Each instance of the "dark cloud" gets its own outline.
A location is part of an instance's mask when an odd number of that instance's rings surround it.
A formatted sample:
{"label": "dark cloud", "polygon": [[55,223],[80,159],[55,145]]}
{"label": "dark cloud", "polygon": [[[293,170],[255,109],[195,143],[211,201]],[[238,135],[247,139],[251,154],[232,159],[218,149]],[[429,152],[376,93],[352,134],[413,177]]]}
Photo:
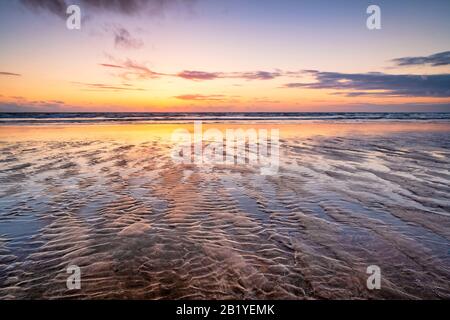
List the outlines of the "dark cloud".
{"label": "dark cloud", "polygon": [[67,7],[72,4],[78,4],[83,8],[84,7],[101,12],[112,12],[129,15],[140,14],[145,14],[158,15],[163,13],[170,8],[179,7],[183,7],[191,9],[196,0],[80,0],[76,1],[62,0],[20,0],[22,4],[28,8],[35,10],[42,10],[50,12],[59,16],[65,16]]}
{"label": "dark cloud", "polygon": [[163,13],[167,10],[178,6],[179,7],[191,8],[196,1],[194,0],[81,0],[81,4],[85,4],[90,7],[103,11],[111,11],[119,13],[131,15],[131,14],[146,13],[158,15]]}
{"label": "dark cloud", "polygon": [[391,104],[393,103],[385,104],[361,103],[351,103],[345,105],[342,111],[347,112],[450,112],[450,103],[407,103]]}
{"label": "dark cloud", "polygon": [[14,76],[19,77],[22,75],[20,74],[8,72],[0,72],[0,75],[5,76]]}
{"label": "dark cloud", "polygon": [[450,74],[439,74],[423,76],[419,75],[393,75],[381,73],[350,74],[331,72],[327,72],[309,71],[310,74],[315,77],[316,82],[310,83],[288,83],[283,87],[290,88],[326,89],[333,90],[344,90],[347,92],[337,92],[337,94],[343,94],[349,96],[376,95],[391,96],[435,97],[450,97]]}
{"label": "dark cloud", "polygon": [[65,1],[66,0],[20,0],[22,4],[26,7],[31,9],[35,11],[40,10],[48,11],[56,15],[61,16],[65,16],[66,12],[68,6]]}
{"label": "dark cloud", "polygon": [[144,44],[142,40],[135,37],[131,35],[131,34],[126,28],[122,27],[115,27],[112,31],[114,35],[114,40],[115,46],[116,48],[131,49],[138,49],[142,48]]}
{"label": "dark cloud", "polygon": [[311,73],[309,74],[313,73],[312,74],[319,72],[318,70],[308,69],[306,69],[299,72],[300,73],[308,73],[306,74]]}
{"label": "dark cloud", "polygon": [[450,65],[450,51],[442,52],[427,56],[411,57],[405,57],[391,60],[399,66],[407,66],[422,65],[441,66]]}

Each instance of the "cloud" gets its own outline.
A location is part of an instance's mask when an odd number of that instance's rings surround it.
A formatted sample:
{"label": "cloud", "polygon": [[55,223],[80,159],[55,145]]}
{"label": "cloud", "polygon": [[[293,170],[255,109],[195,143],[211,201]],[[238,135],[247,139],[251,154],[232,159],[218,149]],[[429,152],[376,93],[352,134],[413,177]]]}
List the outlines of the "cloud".
{"label": "cloud", "polygon": [[116,92],[121,91],[144,91],[144,89],[140,88],[138,88],[130,84],[123,84],[117,85],[113,84],[97,83],[91,83],[73,82],[73,83],[82,87],[90,91],[103,91],[103,90]]}
{"label": "cloud", "polygon": [[174,73],[163,73],[151,70],[144,64],[128,59],[124,60],[116,59],[113,55],[105,54],[109,62],[103,63],[99,63],[100,66],[112,69],[114,69],[119,72],[116,75],[125,80],[138,79],[142,80],[153,79],[163,77],[174,77],[194,81],[208,81],[220,79],[238,79],[251,81],[252,80],[260,80],[264,81],[271,80],[281,77],[297,77],[302,74],[304,74],[304,71],[284,71],[277,69],[273,71],[263,71],[265,70],[251,71],[221,72],[217,71],[184,70]]}
{"label": "cloud", "polygon": [[177,77],[187,80],[198,81],[203,81],[221,79],[231,79],[254,80],[272,80],[287,74],[280,71],[272,72],[265,71],[245,72],[233,72],[229,73],[221,72],[213,72],[190,70],[186,70],[173,74],[162,73],[150,70],[149,68],[144,65],[128,59],[121,62],[116,61],[116,63],[101,63],[98,65],[105,67],[115,69],[119,69],[123,70],[118,75],[122,78],[129,80],[130,78],[139,79],[152,79],[164,76]]}
{"label": "cloud", "polygon": [[142,40],[132,37],[128,30],[124,28],[120,28],[114,31],[114,39],[116,48],[133,49],[137,49],[142,48],[143,44]]}
{"label": "cloud", "polygon": [[183,71],[179,73],[175,76],[185,79],[192,80],[212,80],[216,79],[224,77],[223,76],[223,74],[218,72],[213,72],[193,71]]}
{"label": "cloud", "polygon": [[33,10],[36,11],[40,10],[47,11],[59,16],[64,16],[66,12],[68,6],[64,0],[21,0],[21,2],[24,6]]}
{"label": "cloud", "polygon": [[125,67],[119,65],[104,63],[100,63],[102,64],[98,64],[105,67],[113,68],[117,68],[122,69]]}
{"label": "cloud", "polygon": [[260,104],[277,104],[282,102],[280,100],[276,100],[265,97],[260,97],[249,101],[252,102]]}
{"label": "cloud", "polygon": [[105,31],[112,34],[114,38],[114,43],[116,48],[121,49],[138,49],[143,48],[144,44],[143,40],[136,37],[131,34],[129,30],[122,26],[117,24],[105,26]]}
{"label": "cloud", "polygon": [[23,97],[19,96],[12,96],[8,97],[0,96],[3,98],[0,102],[0,112],[52,112],[61,111],[63,108],[68,107],[63,101],[57,100],[29,100]]}
{"label": "cloud", "polygon": [[[190,10],[196,1],[194,0],[79,0],[75,2],[83,8],[83,6],[98,12],[112,12],[120,14],[129,15],[145,14],[154,15],[160,15],[162,14],[171,8],[182,7]],[[65,16],[67,7],[71,4],[73,4],[73,1],[63,0],[20,0],[25,7],[35,10],[47,11],[61,17]]]}
{"label": "cloud", "polygon": [[[328,111],[333,112],[339,111],[340,112],[373,112],[371,113],[387,112],[391,113],[392,112],[408,113],[413,112],[450,112],[450,103],[446,102],[442,103],[427,103],[423,102],[407,103],[390,103],[386,104],[380,103],[364,103],[359,102],[355,103],[348,103],[341,105],[329,105],[330,109],[326,108],[322,109],[326,112]],[[312,105],[311,108],[315,108]]]}
{"label": "cloud", "polygon": [[15,76],[19,77],[22,75],[20,74],[8,72],[0,72],[0,75],[7,76]]}
{"label": "cloud", "polygon": [[136,79],[141,80],[153,79],[161,77],[166,74],[159,73],[151,70],[143,64],[138,63],[130,59],[123,61],[114,61],[117,63],[100,63],[101,66],[118,70],[119,69],[121,70],[118,74],[119,77],[126,80]]}
{"label": "cloud", "polygon": [[190,9],[196,1],[194,0],[81,0],[81,3],[101,11],[110,11],[130,15],[142,13],[147,13],[153,15],[158,15],[162,14],[171,8],[178,7],[182,7]]}
{"label": "cloud", "polygon": [[293,72],[284,72],[280,70],[274,71],[273,72],[267,71],[236,72],[232,72],[228,73],[224,72],[213,72],[197,71],[185,70],[176,74],[176,76],[185,79],[198,81],[207,80],[213,80],[223,78],[232,79],[255,80],[272,80],[278,77],[285,76],[289,76],[293,74]]}
{"label": "cloud", "polygon": [[227,79],[257,80],[271,80],[275,79],[279,77],[296,77],[304,72],[292,71],[283,71],[278,69],[274,71],[260,71],[228,72],[216,72],[194,71],[187,71],[185,70],[176,74],[178,77],[190,80],[204,80]]}
{"label": "cloud", "polygon": [[365,95],[386,96],[430,97],[450,97],[450,74],[418,75],[411,75],[407,74],[401,75],[394,75],[374,72],[374,73],[351,74],[332,72],[322,72],[310,70],[306,72],[315,77],[316,82],[310,83],[289,83],[284,85],[285,88],[329,89],[330,90],[345,90],[345,92],[336,92],[336,94],[342,94],[348,96],[361,96]]}
{"label": "cloud", "polygon": [[224,95],[211,95],[191,94],[185,94],[187,95],[182,95],[176,96],[174,97],[181,100],[198,101],[223,101],[225,97]]}
{"label": "cloud", "polygon": [[422,65],[441,66],[450,65],[450,51],[442,52],[427,56],[409,57],[405,57],[391,60],[399,66],[407,66]]}
{"label": "cloud", "polygon": [[[253,72],[245,72],[235,73],[235,77],[244,79],[249,80],[271,80],[276,78],[279,77],[287,75],[288,74],[281,71],[268,72],[270,71],[257,71]],[[289,74],[291,73],[290,71]]]}

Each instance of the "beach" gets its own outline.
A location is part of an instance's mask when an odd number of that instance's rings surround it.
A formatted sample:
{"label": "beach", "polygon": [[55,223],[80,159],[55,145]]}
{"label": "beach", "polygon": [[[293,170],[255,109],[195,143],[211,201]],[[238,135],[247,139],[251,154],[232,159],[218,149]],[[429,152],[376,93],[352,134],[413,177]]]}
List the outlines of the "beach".
{"label": "beach", "polygon": [[[231,123],[221,122],[205,124],[203,129],[213,128],[223,131],[229,128],[278,129],[280,134],[279,168],[276,174],[263,175],[257,167],[247,164],[182,164],[173,162],[171,134],[177,129],[193,130],[193,123],[133,123],[0,125],[0,299],[450,299],[450,122],[395,121],[283,123]],[[67,288],[67,266],[79,266],[81,271],[81,289],[72,291]],[[374,265],[381,269],[381,288],[373,290],[367,288],[367,267]]]}

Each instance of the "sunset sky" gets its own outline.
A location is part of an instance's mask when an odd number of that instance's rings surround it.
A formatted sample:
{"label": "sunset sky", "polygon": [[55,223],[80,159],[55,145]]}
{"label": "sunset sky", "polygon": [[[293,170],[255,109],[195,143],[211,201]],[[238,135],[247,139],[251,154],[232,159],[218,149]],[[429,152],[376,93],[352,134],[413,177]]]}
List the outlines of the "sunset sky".
{"label": "sunset sky", "polygon": [[[0,2],[0,112],[31,111],[59,112],[64,111],[306,111],[450,111],[450,1],[360,1],[216,0],[148,0],[114,0],[8,0]],[[71,4],[79,4],[82,15],[81,31],[66,29],[66,7]],[[366,26],[367,8],[371,3],[381,7],[381,30],[369,30]]]}

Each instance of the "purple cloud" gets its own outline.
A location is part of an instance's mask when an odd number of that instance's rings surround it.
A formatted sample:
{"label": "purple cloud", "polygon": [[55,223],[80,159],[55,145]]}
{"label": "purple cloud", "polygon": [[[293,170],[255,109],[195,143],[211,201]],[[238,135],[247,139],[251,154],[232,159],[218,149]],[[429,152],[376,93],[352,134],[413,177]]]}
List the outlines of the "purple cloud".
{"label": "purple cloud", "polygon": [[237,78],[241,78],[249,80],[271,80],[285,75],[287,74],[280,71],[271,72],[267,71],[256,71],[254,72],[243,72],[235,73],[235,77]]}
{"label": "purple cloud", "polygon": [[404,75],[393,75],[375,72],[371,73],[355,74],[351,74],[332,72],[309,71],[309,73],[315,77],[316,82],[310,83],[288,83],[283,86],[287,88],[327,89],[332,90],[345,90],[348,92],[336,92],[336,94],[342,94],[348,96],[379,95],[382,96],[400,96],[423,97],[450,97],[450,74],[418,75],[402,74]]}
{"label": "purple cloud", "polygon": [[177,76],[184,79],[193,80],[212,80],[223,77],[223,74],[218,72],[213,72],[193,71],[182,71],[175,76]]}
{"label": "purple cloud", "polygon": [[391,60],[399,66],[409,66],[422,65],[441,66],[450,65],[450,51],[442,52],[427,56],[405,57]]}

